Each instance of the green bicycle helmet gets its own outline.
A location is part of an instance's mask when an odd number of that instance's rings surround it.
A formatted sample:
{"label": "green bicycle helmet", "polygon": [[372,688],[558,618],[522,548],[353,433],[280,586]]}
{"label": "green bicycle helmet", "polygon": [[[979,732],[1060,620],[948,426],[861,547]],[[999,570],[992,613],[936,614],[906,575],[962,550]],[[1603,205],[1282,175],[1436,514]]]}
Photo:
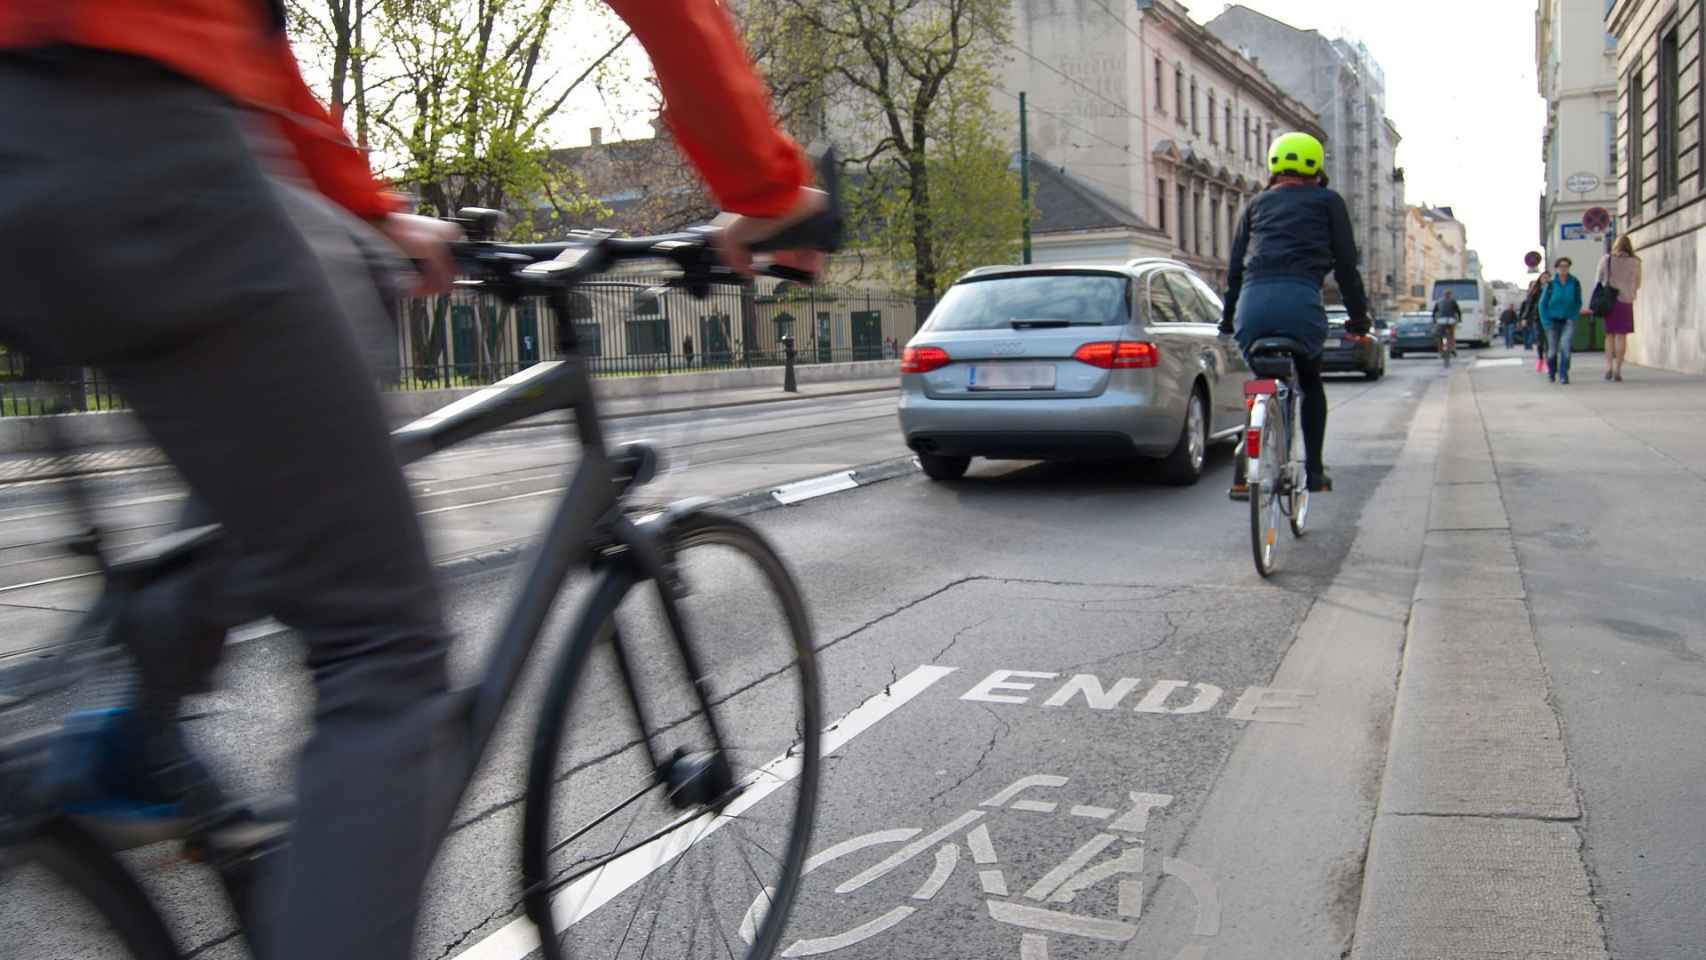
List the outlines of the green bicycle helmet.
{"label": "green bicycle helmet", "polygon": [[1304,132],[1289,132],[1278,137],[1269,149],[1268,166],[1271,174],[1294,174],[1313,177],[1322,173],[1324,166],[1324,147],[1318,139]]}

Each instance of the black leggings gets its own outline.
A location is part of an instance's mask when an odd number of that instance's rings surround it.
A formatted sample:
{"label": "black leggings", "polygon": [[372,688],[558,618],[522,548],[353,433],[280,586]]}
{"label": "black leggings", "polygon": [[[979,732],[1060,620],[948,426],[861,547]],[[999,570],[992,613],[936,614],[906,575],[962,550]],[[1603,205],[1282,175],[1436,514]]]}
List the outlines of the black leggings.
{"label": "black leggings", "polygon": [[1300,408],[1300,421],[1305,450],[1307,473],[1317,477],[1324,469],[1323,450],[1328,414],[1328,403],[1322,373],[1322,356],[1317,354],[1309,358],[1297,357],[1295,364],[1298,384],[1302,394]]}

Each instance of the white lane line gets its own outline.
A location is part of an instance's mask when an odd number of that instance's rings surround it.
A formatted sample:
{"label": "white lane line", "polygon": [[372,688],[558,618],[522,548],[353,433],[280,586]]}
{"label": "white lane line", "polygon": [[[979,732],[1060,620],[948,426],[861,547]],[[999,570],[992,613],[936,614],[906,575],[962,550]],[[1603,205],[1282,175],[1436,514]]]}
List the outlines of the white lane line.
{"label": "white lane line", "polygon": [[[636,849],[604,865],[601,869],[576,881],[553,898],[551,905],[553,924],[560,933],[649,876],[796,777],[802,768],[798,758],[785,754],[771,761],[748,778],[748,788],[719,816],[701,829],[678,829],[648,845]],[[923,664],[824,729],[821,754],[828,757],[958,668]],[[459,960],[520,960],[539,947],[539,931],[525,916],[515,919],[457,956]]]}
{"label": "white lane line", "polygon": [[772,496],[782,505],[790,505],[821,496],[857,488],[858,484],[853,478],[853,471],[848,470],[798,481],[784,485],[771,491]]}

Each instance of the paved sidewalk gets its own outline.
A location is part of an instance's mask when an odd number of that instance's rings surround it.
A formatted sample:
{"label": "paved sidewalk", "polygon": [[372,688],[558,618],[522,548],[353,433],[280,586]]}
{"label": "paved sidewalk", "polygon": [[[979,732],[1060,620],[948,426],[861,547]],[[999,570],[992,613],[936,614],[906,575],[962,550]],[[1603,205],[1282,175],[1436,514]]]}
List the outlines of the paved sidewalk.
{"label": "paved sidewalk", "polygon": [[[893,378],[867,378],[800,385],[798,392],[790,395],[772,386],[722,389],[605,400],[602,408],[608,420],[792,401],[895,390],[897,385]],[[159,466],[167,462],[159,450],[146,446],[116,445],[84,449],[65,458],[35,453],[0,454],[0,484],[13,483]],[[568,422],[568,413],[540,417],[530,423]]]}
{"label": "paved sidewalk", "polygon": [[1706,938],[1706,909],[1695,894],[1706,870],[1706,753],[1698,748],[1706,714],[1706,520],[1697,507],[1706,492],[1706,380],[1626,365],[1621,384],[1602,381],[1603,356],[1577,355],[1570,386],[1552,385],[1534,371],[1532,352],[1478,351],[1468,369],[1453,376],[1422,566],[1413,604],[1382,795],[1369,850],[1353,958],[1665,958],[1694,955]]}

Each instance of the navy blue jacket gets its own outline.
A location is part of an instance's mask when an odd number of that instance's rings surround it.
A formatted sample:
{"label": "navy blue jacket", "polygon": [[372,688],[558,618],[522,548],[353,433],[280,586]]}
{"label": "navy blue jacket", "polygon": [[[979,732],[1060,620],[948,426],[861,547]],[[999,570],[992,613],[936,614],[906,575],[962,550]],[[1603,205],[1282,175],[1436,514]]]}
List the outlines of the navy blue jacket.
{"label": "navy blue jacket", "polygon": [[1236,303],[1244,281],[1283,276],[1308,279],[1319,289],[1329,270],[1334,274],[1348,312],[1354,318],[1368,318],[1368,300],[1358,268],[1358,254],[1346,203],[1338,193],[1320,185],[1273,187],[1256,196],[1247,206],[1239,222],[1229,257],[1228,287],[1224,302],[1224,317],[1229,324],[1235,316]]}

